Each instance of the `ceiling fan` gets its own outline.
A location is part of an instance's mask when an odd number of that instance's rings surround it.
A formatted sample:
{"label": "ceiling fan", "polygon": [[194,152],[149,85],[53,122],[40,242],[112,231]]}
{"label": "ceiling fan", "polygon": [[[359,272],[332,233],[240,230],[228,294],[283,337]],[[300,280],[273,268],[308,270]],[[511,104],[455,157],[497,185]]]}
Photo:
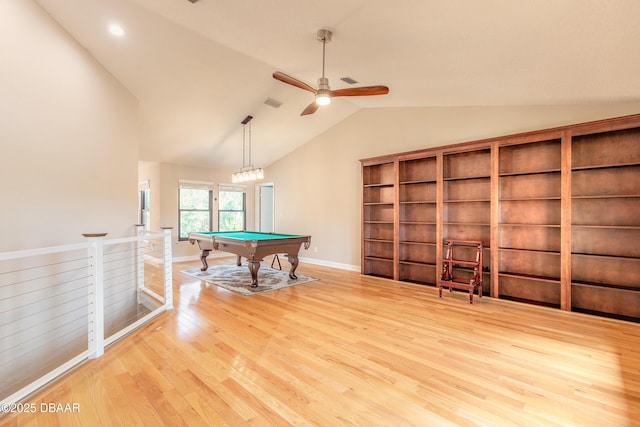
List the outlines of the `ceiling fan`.
{"label": "ceiling fan", "polygon": [[318,88],[316,89],[305,83],[279,71],[273,73],[273,77],[277,80],[314,93],[315,97],[315,101],[308,105],[301,114],[302,116],[314,113],[322,105],[328,105],[331,101],[331,97],[348,96],[362,96],[383,95],[389,93],[389,88],[381,85],[331,90],[329,84],[328,78],[325,77],[325,51],[326,43],[331,42],[332,32],[326,29],[322,29],[317,31],[317,39],[323,43],[322,77],[318,79]]}

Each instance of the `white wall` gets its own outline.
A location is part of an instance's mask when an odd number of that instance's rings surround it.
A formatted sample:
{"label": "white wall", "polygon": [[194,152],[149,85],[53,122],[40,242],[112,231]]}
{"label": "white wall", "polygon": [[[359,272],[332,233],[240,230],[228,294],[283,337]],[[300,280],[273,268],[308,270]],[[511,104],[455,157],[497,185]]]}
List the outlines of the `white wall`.
{"label": "white wall", "polygon": [[30,0],[0,1],[0,204],[0,251],[14,250],[84,241],[81,232],[108,232],[110,237],[130,235],[137,220],[137,162],[138,152],[137,119],[137,100],[122,86],[38,6]]}
{"label": "white wall", "polygon": [[640,103],[615,105],[573,106],[404,108],[391,108],[362,110],[267,168],[265,174],[275,183],[275,228],[276,232],[307,234],[312,236],[311,249],[300,253],[301,257],[314,258],[320,262],[349,268],[360,265],[361,213],[362,184],[360,159],[381,155],[464,142],[480,139],[630,114],[640,113]]}
{"label": "white wall", "polygon": [[[138,103],[136,99],[122,86],[38,6],[30,0],[1,0],[0,5],[0,252],[86,241],[82,233],[108,232],[108,237],[132,236],[137,218]],[[59,365],[86,348],[86,314],[78,318],[78,312],[87,311],[76,301],[87,301],[86,279],[70,279],[79,271],[87,271],[81,263],[76,271],[64,270],[72,259],[79,260],[85,252],[28,260],[38,266],[37,273],[40,280],[26,280],[35,270],[16,268],[23,260],[3,264],[3,270],[20,285],[3,289],[4,321],[21,333],[3,337],[3,344],[21,342],[17,355],[24,355],[3,366],[1,386],[22,386],[32,380],[44,363],[51,367]],[[126,301],[109,299],[106,325],[108,329],[118,315],[136,313],[135,286],[131,291],[132,298]],[[75,295],[72,304],[58,305],[68,300],[69,294]],[[112,295],[112,289],[107,285],[106,295]],[[50,341],[43,346],[43,337],[49,337]],[[30,304],[24,304],[24,298],[30,298]]]}

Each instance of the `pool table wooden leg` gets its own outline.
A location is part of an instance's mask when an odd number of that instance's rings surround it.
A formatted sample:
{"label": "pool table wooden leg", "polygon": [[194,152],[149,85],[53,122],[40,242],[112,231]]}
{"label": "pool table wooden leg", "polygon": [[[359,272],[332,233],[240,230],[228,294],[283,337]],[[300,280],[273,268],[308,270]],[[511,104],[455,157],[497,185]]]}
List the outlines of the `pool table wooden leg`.
{"label": "pool table wooden leg", "polygon": [[257,287],[258,285],[258,271],[260,267],[260,260],[248,260],[248,267],[251,274],[252,281],[251,282],[251,286],[253,287]]}
{"label": "pool table wooden leg", "polygon": [[287,254],[287,256],[288,260],[291,265],[289,276],[292,279],[297,279],[297,276],[295,275],[295,271],[297,267],[299,262],[298,257],[297,255],[293,255]]}
{"label": "pool table wooden leg", "polygon": [[208,268],[208,264],[206,260],[207,256],[210,254],[210,250],[202,250],[202,253],[200,258],[202,262],[203,266],[201,267],[201,271],[206,271]]}

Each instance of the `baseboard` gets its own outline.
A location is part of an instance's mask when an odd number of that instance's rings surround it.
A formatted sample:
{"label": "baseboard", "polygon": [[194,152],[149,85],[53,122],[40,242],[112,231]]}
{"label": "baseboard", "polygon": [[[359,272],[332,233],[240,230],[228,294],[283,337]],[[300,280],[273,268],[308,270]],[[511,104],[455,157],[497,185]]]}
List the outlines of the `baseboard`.
{"label": "baseboard", "polygon": [[299,257],[299,260],[306,263],[323,266],[335,268],[345,270],[359,272],[361,271],[361,267],[358,265],[352,265],[322,260],[304,257]]}

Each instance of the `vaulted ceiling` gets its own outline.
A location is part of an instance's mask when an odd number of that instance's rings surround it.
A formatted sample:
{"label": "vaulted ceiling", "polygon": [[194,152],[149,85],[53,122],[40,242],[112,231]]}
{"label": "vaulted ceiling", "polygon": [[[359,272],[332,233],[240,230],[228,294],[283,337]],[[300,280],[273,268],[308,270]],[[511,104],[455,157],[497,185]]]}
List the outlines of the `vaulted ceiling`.
{"label": "vaulted ceiling", "polygon": [[[252,161],[265,167],[362,108],[439,106],[550,105],[640,101],[640,24],[640,3],[636,0],[480,0],[199,0],[194,3],[188,0],[35,0],[139,100],[141,129],[140,160],[235,168],[242,164],[242,119],[252,114]],[[302,117],[300,113],[313,99],[313,94],[274,80],[271,73],[280,70],[315,87],[322,70],[322,44],[315,38],[318,28],[333,30],[333,41],[326,46],[326,74],[333,89],[352,87],[339,79],[347,76],[359,81],[355,86],[385,84],[391,92],[384,96],[337,98],[314,114]],[[112,22],[121,25],[126,34],[118,39],[107,31]],[[264,104],[268,97],[282,103],[278,109]]]}

